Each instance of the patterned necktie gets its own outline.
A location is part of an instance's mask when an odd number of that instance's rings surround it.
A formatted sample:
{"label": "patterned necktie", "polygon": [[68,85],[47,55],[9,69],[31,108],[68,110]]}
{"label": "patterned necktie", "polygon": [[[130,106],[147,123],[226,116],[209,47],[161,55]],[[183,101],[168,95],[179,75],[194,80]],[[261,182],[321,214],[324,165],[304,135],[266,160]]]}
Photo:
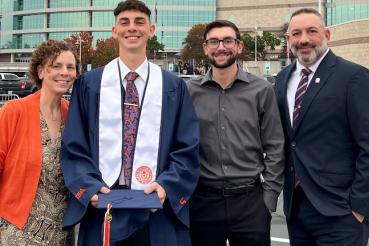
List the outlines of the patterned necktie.
{"label": "patterned necktie", "polygon": [[302,75],[299,83],[297,89],[295,96],[295,101],[293,113],[293,124],[294,130],[299,116],[300,110],[302,106],[302,103],[303,97],[306,92],[308,84],[309,75],[311,72],[311,70],[307,68],[305,68],[300,71],[302,71]]}
{"label": "patterned necktie", "polygon": [[135,142],[138,125],[139,112],[140,112],[138,91],[134,83],[135,79],[139,76],[136,72],[129,72],[125,78],[127,82],[125,93],[124,110],[124,160],[124,170],[125,184],[130,187],[133,159]]}
{"label": "patterned necktie", "polygon": [[[302,74],[295,96],[295,102],[293,114],[293,128],[296,129],[295,127],[297,122],[302,104],[302,100],[304,95],[306,92],[308,84],[309,74],[311,73],[311,69],[305,68],[301,70]],[[300,181],[298,177],[295,168],[295,180],[294,187],[296,188],[300,185]]]}

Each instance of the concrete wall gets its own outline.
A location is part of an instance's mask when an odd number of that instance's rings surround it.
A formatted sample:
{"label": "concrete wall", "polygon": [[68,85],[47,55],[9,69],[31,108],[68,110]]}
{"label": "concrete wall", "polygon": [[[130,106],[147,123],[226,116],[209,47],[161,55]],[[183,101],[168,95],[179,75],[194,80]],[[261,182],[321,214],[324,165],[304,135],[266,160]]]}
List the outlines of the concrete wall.
{"label": "concrete wall", "polygon": [[288,0],[284,1],[276,0],[247,0],[249,1],[241,0],[217,0],[217,19],[226,19],[232,21],[240,28],[241,32],[247,32],[254,31],[254,27],[257,27],[259,31],[280,31],[283,24],[289,21],[290,14],[296,10],[303,7],[308,7],[318,9],[318,1],[310,0]]}
{"label": "concrete wall", "polygon": [[369,18],[364,20],[354,21],[328,27],[331,31],[331,41],[329,45],[332,49],[335,54],[353,62],[357,63],[369,68]]}
{"label": "concrete wall", "polygon": [[[254,61],[244,61],[243,64],[243,68],[251,73],[255,74],[256,75],[266,75],[266,74],[270,75],[277,74],[281,69],[281,63],[278,61],[257,61],[256,67]],[[268,66],[269,70],[266,69]]]}
{"label": "concrete wall", "polygon": [[[254,32],[256,26],[258,31],[264,31],[279,32],[283,24],[288,22],[291,13],[300,8],[307,7],[318,9],[318,0],[288,0],[284,1],[276,0],[217,0],[217,19],[226,19],[235,23],[239,28],[241,32]],[[354,21],[329,27],[332,32],[330,46],[336,54],[346,59],[362,65],[369,68],[369,19]],[[260,72],[264,74],[263,65],[260,65]]]}

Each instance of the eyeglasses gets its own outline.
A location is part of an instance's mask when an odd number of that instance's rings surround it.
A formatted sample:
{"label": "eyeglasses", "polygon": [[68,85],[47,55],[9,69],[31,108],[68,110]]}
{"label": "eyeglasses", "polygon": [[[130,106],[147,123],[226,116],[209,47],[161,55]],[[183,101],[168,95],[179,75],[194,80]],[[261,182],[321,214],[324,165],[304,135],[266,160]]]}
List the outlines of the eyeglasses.
{"label": "eyeglasses", "polygon": [[218,48],[220,44],[220,42],[222,42],[224,47],[229,49],[234,47],[237,42],[239,42],[239,40],[235,38],[227,37],[222,40],[213,38],[206,40],[205,42],[208,47],[214,49]]}

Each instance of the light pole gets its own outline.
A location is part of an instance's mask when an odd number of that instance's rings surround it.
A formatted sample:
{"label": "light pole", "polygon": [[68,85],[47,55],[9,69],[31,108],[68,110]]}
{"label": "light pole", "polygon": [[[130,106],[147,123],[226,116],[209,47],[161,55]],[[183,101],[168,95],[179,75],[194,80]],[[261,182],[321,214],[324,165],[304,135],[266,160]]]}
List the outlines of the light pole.
{"label": "light pole", "polygon": [[255,48],[255,52],[254,50],[255,56],[254,64],[256,68],[257,64],[257,28],[256,26],[254,27],[255,33],[255,38],[254,36],[255,42],[254,40],[255,44],[254,46]]}
{"label": "light pole", "polygon": [[322,16],[322,8],[321,4],[322,4],[321,0],[318,0],[318,11]]}
{"label": "light pole", "polygon": [[288,31],[285,33],[286,47],[287,58],[286,65],[289,65],[290,63],[290,52],[288,38]]}
{"label": "light pole", "polygon": [[80,68],[79,70],[81,74],[82,72],[82,42],[81,35],[80,32],[78,36],[79,40],[79,56],[80,64]]}

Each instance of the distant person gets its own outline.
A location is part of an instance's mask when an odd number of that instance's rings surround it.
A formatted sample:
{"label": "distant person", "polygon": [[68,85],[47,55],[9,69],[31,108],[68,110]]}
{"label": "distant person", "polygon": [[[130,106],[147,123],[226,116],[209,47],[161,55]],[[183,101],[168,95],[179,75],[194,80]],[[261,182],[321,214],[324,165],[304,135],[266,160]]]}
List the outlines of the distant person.
{"label": "distant person", "polygon": [[286,141],[286,153],[287,161],[284,191],[284,211],[286,215],[291,246],[315,245],[366,246],[368,240],[369,190],[369,71],[365,68],[336,56],[328,47],[331,32],[325,27],[323,17],[314,9],[303,8],[293,13],[290,20],[287,39],[293,54],[297,57],[296,61],[281,71],[277,76],[276,89]]}
{"label": "distant person", "polygon": [[142,190],[147,194],[156,192],[163,206],[162,210],[151,212],[147,209],[115,209],[113,204],[110,237],[110,245],[139,246],[190,246],[189,221],[189,210],[188,201],[194,190],[199,176],[198,150],[199,138],[199,128],[193,105],[184,81],[147,60],[146,55],[147,40],[155,34],[155,27],[150,22],[150,10],[142,1],[128,0],[119,3],[114,11],[115,23],[112,29],[113,37],[119,42],[119,57],[113,60],[105,66],[83,74],[77,81],[73,89],[67,127],[63,136],[62,149],[62,166],[67,186],[72,194],[64,221],[64,227],[69,228],[80,222],[78,245],[94,246],[102,244],[104,238],[102,234],[105,210],[96,208],[102,193],[109,194],[111,189],[123,189]]}
{"label": "distant person", "polygon": [[188,67],[189,67],[188,63],[184,63],[183,68],[183,74],[187,75],[188,73],[189,75],[188,71]]}
{"label": "distant person", "polygon": [[270,225],[272,212],[276,210],[278,197],[282,188],[284,165],[283,154],[284,138],[273,87],[270,83],[244,71],[237,63],[237,58],[245,46],[240,39],[240,31],[231,21],[217,20],[207,25],[204,35],[203,49],[211,64],[211,68],[206,75],[189,81],[188,86],[200,123],[200,179],[194,194],[190,201],[190,227],[193,246],[225,246],[228,239],[230,246],[265,246],[270,245]]}
{"label": "distant person", "polygon": [[5,105],[0,112],[0,245],[8,246],[31,245],[61,245],[70,246],[74,245],[73,232],[62,232],[62,223],[69,193],[65,186],[59,161],[61,134],[64,128],[68,106],[68,102],[62,98],[63,94],[67,93],[77,76],[78,61],[71,47],[63,41],[48,40],[40,44],[32,54],[29,72],[39,90],[25,98],[9,101]]}
{"label": "distant person", "polygon": [[203,66],[200,64],[196,66],[194,71],[195,75],[202,75],[203,73]]}
{"label": "distant person", "polygon": [[194,71],[193,65],[191,64],[189,64],[187,68],[187,74],[192,75],[193,75]]}

